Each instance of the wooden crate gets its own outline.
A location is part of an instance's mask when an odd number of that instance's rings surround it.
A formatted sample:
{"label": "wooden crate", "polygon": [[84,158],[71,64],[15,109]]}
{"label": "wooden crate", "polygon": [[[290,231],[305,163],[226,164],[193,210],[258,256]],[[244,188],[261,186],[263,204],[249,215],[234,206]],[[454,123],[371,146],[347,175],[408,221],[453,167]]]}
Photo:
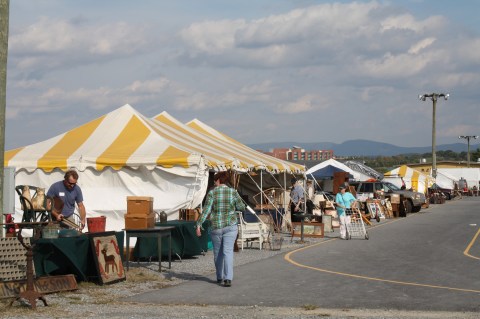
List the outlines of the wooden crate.
{"label": "wooden crate", "polygon": [[179,212],[179,220],[191,221],[195,221],[199,218],[200,212],[199,214],[200,210],[198,209],[180,209]]}
{"label": "wooden crate", "polygon": [[141,229],[154,228],[155,226],[155,213],[153,213],[148,215],[140,214],[127,214],[123,217],[125,217],[125,229]]}
{"label": "wooden crate", "polygon": [[154,213],[153,208],[153,197],[145,197],[131,196],[127,196],[127,214],[140,215],[144,215],[146,216],[151,214]]}

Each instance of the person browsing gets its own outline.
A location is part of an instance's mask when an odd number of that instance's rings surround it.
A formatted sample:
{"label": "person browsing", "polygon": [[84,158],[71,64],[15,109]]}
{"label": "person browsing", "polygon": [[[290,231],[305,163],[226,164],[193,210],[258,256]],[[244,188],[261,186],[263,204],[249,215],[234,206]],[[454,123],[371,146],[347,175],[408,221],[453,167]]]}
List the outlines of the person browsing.
{"label": "person browsing", "polygon": [[303,214],[303,210],[304,194],[303,188],[297,183],[296,179],[292,178],[291,183],[292,183],[292,187],[290,193],[290,200],[291,198],[290,208],[291,218],[292,222],[300,222],[301,220],[300,214]]}
{"label": "person browsing", "polygon": [[340,225],[340,239],[346,239],[346,226],[350,221],[350,217],[346,215],[345,209],[351,208],[356,199],[350,192],[346,192],[346,186],[342,184],[339,188],[339,192],[336,194],[335,203]]}
{"label": "person browsing", "polygon": [[202,229],[202,225],[208,216],[211,215],[211,230],[210,234],[213,246],[214,260],[217,282],[219,284],[223,283],[225,287],[231,287],[233,278],[233,268],[234,246],[238,232],[237,218],[236,211],[243,211],[247,208],[236,190],[226,185],[230,175],[226,172],[219,172],[214,175],[214,183],[215,187],[207,194],[205,205],[202,213],[196,223],[196,233],[200,238]]}
{"label": "person browsing", "polygon": [[74,222],[73,217],[75,209],[75,204],[77,204],[80,216],[80,223],[81,221],[80,230],[84,229],[86,220],[86,211],[83,202],[83,195],[81,189],[77,184],[78,178],[79,178],[78,173],[74,170],[68,170],[64,176],[64,180],[56,182],[50,186],[47,195],[53,198],[60,198],[63,204],[60,212],[51,211],[58,222],[67,219]]}

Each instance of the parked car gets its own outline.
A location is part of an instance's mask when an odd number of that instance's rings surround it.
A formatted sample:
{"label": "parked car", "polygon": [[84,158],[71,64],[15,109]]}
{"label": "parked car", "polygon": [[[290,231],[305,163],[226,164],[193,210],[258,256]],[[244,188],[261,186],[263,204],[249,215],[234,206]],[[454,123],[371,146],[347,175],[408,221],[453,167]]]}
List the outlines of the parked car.
{"label": "parked car", "polygon": [[357,198],[367,197],[368,198],[373,198],[376,192],[384,190],[383,191],[387,197],[391,194],[400,194],[401,199],[405,199],[404,205],[405,205],[405,213],[418,212],[421,210],[422,205],[426,203],[426,199],[424,193],[401,189],[393,184],[389,182],[379,181],[361,181],[359,182],[350,182],[349,184],[355,187],[357,194]]}

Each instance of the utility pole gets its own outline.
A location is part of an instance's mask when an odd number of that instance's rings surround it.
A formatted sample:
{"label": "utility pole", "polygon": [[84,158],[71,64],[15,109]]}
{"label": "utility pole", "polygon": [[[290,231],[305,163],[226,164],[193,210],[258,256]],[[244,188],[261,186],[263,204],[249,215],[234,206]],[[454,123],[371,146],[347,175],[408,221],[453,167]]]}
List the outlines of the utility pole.
{"label": "utility pole", "polygon": [[432,99],[433,104],[432,125],[432,178],[436,178],[437,174],[436,155],[436,104],[439,97],[443,97],[446,101],[449,97],[449,94],[439,93],[434,93],[430,94],[427,94],[419,95],[419,100],[424,101],[428,98]]}
{"label": "utility pole", "polygon": [[[5,121],[6,99],[7,77],[7,67],[8,45],[9,21],[9,0],[0,0],[0,222],[4,223],[5,216],[3,211],[4,201],[3,195],[4,191],[4,165],[5,143]],[[3,227],[1,227],[0,235],[3,237]]]}
{"label": "utility pole", "polygon": [[457,138],[462,139],[466,139],[467,141],[468,146],[467,149],[467,167],[470,167],[470,140],[471,138],[476,139],[480,138],[478,137],[480,136],[475,136],[469,135],[471,136],[460,136]]}

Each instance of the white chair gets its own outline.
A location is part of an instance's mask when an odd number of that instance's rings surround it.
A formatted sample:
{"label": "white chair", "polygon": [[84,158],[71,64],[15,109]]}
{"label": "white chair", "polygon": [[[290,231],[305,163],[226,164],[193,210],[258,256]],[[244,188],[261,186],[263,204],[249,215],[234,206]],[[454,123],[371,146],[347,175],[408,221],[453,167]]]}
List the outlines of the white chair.
{"label": "white chair", "polygon": [[239,223],[238,224],[238,240],[241,244],[241,248],[243,251],[244,245],[248,247],[248,243],[258,242],[260,251],[261,251],[264,239],[263,228],[262,222],[246,222],[243,217],[243,212],[238,212]]}

